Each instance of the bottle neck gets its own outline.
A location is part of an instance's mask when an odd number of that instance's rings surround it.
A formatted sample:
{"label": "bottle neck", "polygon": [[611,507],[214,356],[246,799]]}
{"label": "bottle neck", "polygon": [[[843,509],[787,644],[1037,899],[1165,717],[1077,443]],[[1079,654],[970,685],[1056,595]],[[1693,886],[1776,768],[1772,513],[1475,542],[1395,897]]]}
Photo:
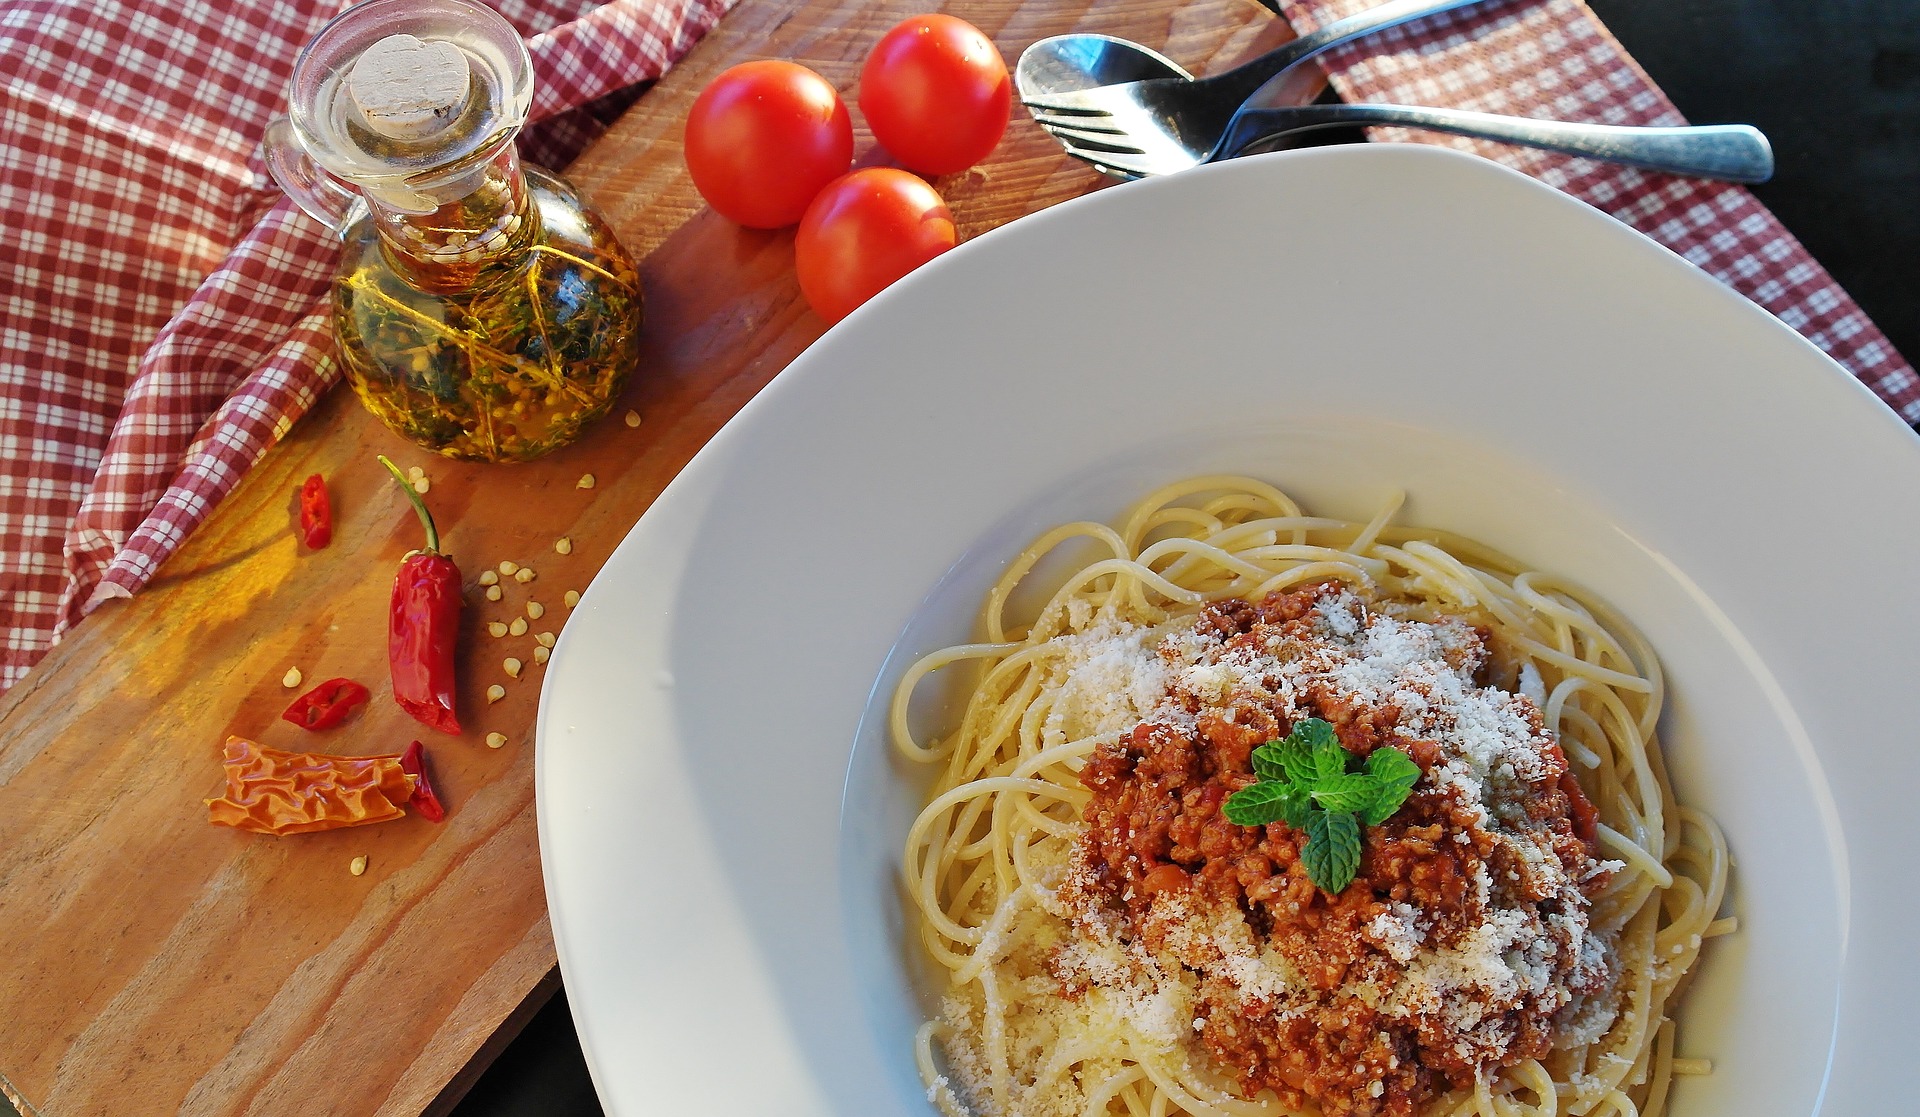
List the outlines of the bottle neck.
{"label": "bottle neck", "polygon": [[515,147],[510,141],[488,162],[422,194],[438,207],[426,214],[405,212],[382,205],[377,197],[367,198],[388,265],[407,283],[427,293],[447,294],[484,284],[493,275],[515,269],[538,234],[537,221]]}

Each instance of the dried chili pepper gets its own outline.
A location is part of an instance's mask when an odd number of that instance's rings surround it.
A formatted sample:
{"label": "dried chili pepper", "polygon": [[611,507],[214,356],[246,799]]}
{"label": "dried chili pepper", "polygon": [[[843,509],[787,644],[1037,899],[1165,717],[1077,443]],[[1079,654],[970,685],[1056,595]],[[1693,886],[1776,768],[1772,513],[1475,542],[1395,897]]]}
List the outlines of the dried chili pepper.
{"label": "dried chili pepper", "polygon": [[425,766],[424,744],[416,740],[411,743],[400,759],[402,770],[418,779],[410,803],[421,815],[431,821],[438,822],[445,818],[445,810],[429,780]]}
{"label": "dried chili pepper", "polygon": [[330,543],[332,531],[332,515],[329,496],[323,476],[317,473],[308,477],[300,488],[298,497],[300,525],[303,539],[309,548],[317,550],[325,547]]}
{"label": "dried chili pepper", "polygon": [[402,755],[347,757],[285,752],[237,736],[227,739],[223,760],[226,778],[225,795],[206,801],[211,823],[254,832],[280,835],[304,833],[382,822],[403,817],[408,805],[433,822],[444,818],[445,810],[424,777],[424,753],[417,741]]}
{"label": "dried chili pepper", "polygon": [[331,728],[339,724],[353,709],[369,700],[371,694],[365,686],[347,678],[334,678],[321,683],[296,699],[283,713],[283,719],[308,730],[317,731]]}
{"label": "dried chili pepper", "polygon": [[461,606],[461,577],[454,560],[438,551],[439,539],[435,523],[415,488],[388,458],[377,458],[402,486],[426,532],[426,547],[405,557],[396,576],[389,612],[389,663],[394,697],[399,707],[429,727],[453,734],[461,733],[455,710],[455,650]]}

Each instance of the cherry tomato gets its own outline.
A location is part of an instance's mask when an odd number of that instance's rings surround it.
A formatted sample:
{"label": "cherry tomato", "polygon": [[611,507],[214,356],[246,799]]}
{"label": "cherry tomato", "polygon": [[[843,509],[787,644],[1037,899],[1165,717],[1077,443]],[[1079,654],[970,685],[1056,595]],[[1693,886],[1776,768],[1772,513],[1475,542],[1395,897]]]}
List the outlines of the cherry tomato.
{"label": "cherry tomato", "polygon": [[911,18],[894,27],[874,46],[863,67],[857,101],[876,139],[901,165],[927,176],[954,173],[976,164],[995,148],[1007,127],[1012,90],[1007,67],[992,42],[969,22],[938,13]]}
{"label": "cherry tomato", "polygon": [[958,236],[949,208],[930,185],[910,173],[891,167],[869,167],[847,174],[825,187],[805,213],[795,239],[796,268],[800,285],[812,309],[831,324],[838,321],[895,280],[955,245]]}
{"label": "cherry tomato", "polygon": [[798,222],[819,190],[851,166],[854,139],[848,110],[830,83],[809,68],[785,61],[761,60],[736,65],[716,77],[697,98],[687,120],[685,156],[695,186],[713,208],[729,219],[753,228],[778,228]]}

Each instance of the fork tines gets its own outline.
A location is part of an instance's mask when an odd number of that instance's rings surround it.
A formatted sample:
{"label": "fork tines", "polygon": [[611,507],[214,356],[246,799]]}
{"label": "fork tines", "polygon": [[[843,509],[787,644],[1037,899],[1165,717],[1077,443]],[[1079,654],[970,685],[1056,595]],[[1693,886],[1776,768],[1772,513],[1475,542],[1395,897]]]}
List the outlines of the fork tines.
{"label": "fork tines", "polygon": [[[1109,87],[1099,87],[1093,90],[1072,90],[1022,97],[1021,103],[1030,110],[1037,110],[1078,115],[1103,116],[1112,115],[1110,108],[1102,101],[1113,96]],[[1091,92],[1102,96],[1089,96]]]}
{"label": "fork tines", "polygon": [[1069,134],[1090,136],[1127,134],[1127,129],[1113,121],[1113,115],[1109,113],[1097,114],[1064,114],[1050,110],[1032,111],[1034,121],[1056,135]]}

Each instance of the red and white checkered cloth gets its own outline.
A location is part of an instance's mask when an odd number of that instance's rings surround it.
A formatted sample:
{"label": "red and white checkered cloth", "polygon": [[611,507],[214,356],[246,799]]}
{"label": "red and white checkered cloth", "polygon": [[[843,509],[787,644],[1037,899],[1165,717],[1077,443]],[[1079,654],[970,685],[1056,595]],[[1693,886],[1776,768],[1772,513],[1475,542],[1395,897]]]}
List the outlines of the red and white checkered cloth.
{"label": "red and white checkered cloth", "polygon": [[[268,120],[285,111],[285,89],[297,51],[338,8],[337,0],[0,0],[0,207],[11,249],[0,269],[0,691],[13,684],[96,603],[137,591],[258,458],[337,377],[322,300],[338,246],[273,187],[254,153]],[[1681,116],[1579,0],[1516,0],[1386,33],[1327,57],[1334,84],[1348,100],[1387,100],[1616,123],[1679,124]],[[1920,380],[1852,301],[1747,190],[1456,138],[1381,129],[1382,137],[1445,143],[1479,152],[1539,177],[1645,231],[1764,306],[1845,364],[1909,421],[1920,420]],[[728,0],[499,0],[500,11],[531,39],[538,91],[524,148],[532,161],[562,166],[622,103],[620,90],[661,74],[735,2]],[[1304,31],[1377,0],[1279,0],[1289,21]]]}
{"label": "red and white checkered cloth", "polygon": [[[21,678],[63,632],[101,601],[135,592],[263,453],[338,378],[323,300],[339,252],[338,241],[292,205],[266,175],[255,149],[270,119],[286,112],[287,84],[299,49],[344,5],[337,0],[0,0],[0,219],[8,249],[0,270],[0,692]],[[495,5],[530,41],[537,92],[523,148],[534,162],[562,166],[593,135],[619,90],[660,75],[712,26],[735,0],[495,0]]]}
{"label": "red and white checkered cloth", "polygon": [[[1688,123],[1581,0],[1512,0],[1437,16],[1375,35],[1321,57],[1334,88],[1348,102],[1402,103],[1606,124],[1672,126]],[[1382,127],[1371,130],[1374,139],[1442,144],[1498,160],[1601,209],[1663,244],[1778,317],[1847,368],[1910,423],[1920,422],[1920,378],[1858,306],[1749,190],[1737,185],[1688,179],[1557,154],[1429,132]],[[1302,34],[1375,5],[1379,0],[1277,0],[1290,24]]]}

